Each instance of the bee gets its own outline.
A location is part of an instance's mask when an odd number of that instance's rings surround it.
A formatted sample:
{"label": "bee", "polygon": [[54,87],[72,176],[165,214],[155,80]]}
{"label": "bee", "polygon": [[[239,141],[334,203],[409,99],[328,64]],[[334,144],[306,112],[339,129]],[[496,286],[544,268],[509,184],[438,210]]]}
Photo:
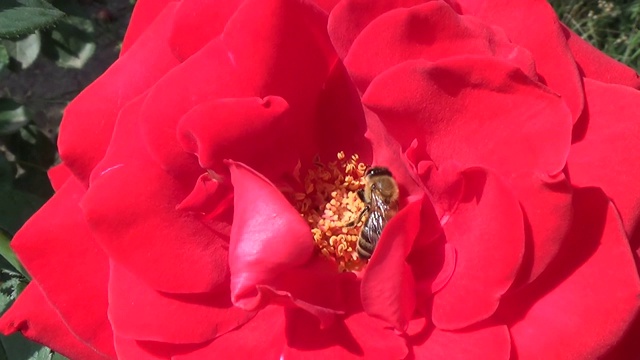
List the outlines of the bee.
{"label": "bee", "polygon": [[366,216],[364,223],[360,232],[356,250],[359,257],[364,260],[368,260],[371,256],[379,240],[383,229],[388,222],[398,212],[398,198],[399,192],[397,184],[393,177],[391,172],[385,167],[372,167],[367,170],[365,174],[365,184],[364,189],[360,189],[357,194],[365,205],[364,209],[357,215],[355,219],[346,224],[347,227],[353,227],[361,221],[364,216]]}

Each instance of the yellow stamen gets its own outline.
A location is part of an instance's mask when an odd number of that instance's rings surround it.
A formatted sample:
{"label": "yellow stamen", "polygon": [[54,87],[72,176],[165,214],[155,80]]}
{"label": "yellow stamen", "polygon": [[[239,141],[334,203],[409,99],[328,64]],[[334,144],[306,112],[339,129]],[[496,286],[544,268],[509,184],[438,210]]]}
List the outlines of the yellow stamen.
{"label": "yellow stamen", "polygon": [[293,194],[292,199],[296,208],[310,225],[315,244],[320,249],[320,253],[336,262],[339,271],[358,271],[365,263],[357,257],[356,248],[362,221],[349,229],[345,225],[356,218],[364,207],[356,192],[364,186],[364,176],[367,166],[360,162],[357,154],[347,157],[342,151],[336,155],[338,160],[324,164],[318,158],[313,166],[304,177],[302,186],[304,193],[300,192]]}

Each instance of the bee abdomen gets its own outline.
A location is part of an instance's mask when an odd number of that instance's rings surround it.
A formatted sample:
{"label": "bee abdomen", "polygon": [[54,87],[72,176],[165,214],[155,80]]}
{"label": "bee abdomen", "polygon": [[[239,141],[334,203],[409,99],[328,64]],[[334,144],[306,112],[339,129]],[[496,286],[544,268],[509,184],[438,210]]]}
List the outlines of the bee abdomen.
{"label": "bee abdomen", "polygon": [[363,231],[360,235],[357,245],[356,250],[359,257],[364,260],[368,260],[371,256],[375,248],[375,243],[376,245],[378,239],[369,239],[369,232]]}

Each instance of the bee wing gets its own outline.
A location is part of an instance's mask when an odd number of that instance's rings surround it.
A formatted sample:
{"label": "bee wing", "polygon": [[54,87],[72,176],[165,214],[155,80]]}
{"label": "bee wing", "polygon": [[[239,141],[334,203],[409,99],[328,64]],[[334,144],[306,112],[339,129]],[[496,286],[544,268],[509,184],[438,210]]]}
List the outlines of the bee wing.
{"label": "bee wing", "polygon": [[387,222],[387,218],[386,214],[388,209],[388,205],[374,192],[372,192],[371,200],[370,205],[370,212],[369,217],[367,221],[367,225],[363,231],[367,232],[367,238],[371,241],[374,246],[378,241],[383,229]]}

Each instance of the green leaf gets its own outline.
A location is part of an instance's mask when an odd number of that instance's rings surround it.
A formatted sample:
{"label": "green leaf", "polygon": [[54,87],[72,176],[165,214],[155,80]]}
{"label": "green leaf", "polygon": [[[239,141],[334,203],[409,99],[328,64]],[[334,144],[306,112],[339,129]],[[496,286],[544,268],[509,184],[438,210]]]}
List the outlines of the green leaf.
{"label": "green leaf", "polygon": [[0,135],[4,135],[14,133],[27,124],[29,120],[25,107],[12,99],[8,98],[0,98]]}
{"label": "green leaf", "polygon": [[[53,357],[51,350],[39,344],[34,343],[28,340],[19,332],[9,336],[0,336],[0,360],[49,360]],[[0,314],[3,314],[12,305],[19,295],[26,287],[27,283],[20,279],[18,274],[2,270],[3,279],[9,274],[8,280],[4,280],[0,285]]]}
{"label": "green leaf", "polygon": [[6,40],[3,42],[9,54],[10,58],[16,64],[12,64],[13,70],[22,70],[28,68],[37,58],[40,52],[41,46],[41,38],[39,33],[35,33],[16,41],[10,41]]}
{"label": "green leaf", "polygon": [[0,189],[4,189],[9,188],[13,186],[13,182],[15,178],[14,166],[7,159],[5,155],[0,153]]}
{"label": "green leaf", "polygon": [[3,346],[2,347],[0,343],[0,360],[9,360]]}
{"label": "green leaf", "polygon": [[8,359],[15,360],[51,360],[51,350],[37,343],[31,342],[22,336],[21,333],[16,333],[9,336],[4,336],[0,337],[0,342],[4,348]]}
{"label": "green leaf", "polygon": [[[0,72],[5,69],[8,65],[10,60],[8,51],[4,45],[5,44],[0,43]],[[0,360],[1,360],[1,356],[0,355]]]}
{"label": "green leaf", "polygon": [[56,5],[67,13],[66,17],[52,29],[43,32],[43,54],[56,62],[58,66],[66,68],[82,68],[95,52],[96,46],[94,35],[95,30],[93,21],[90,20],[84,9],[75,2],[61,1],[54,1]]}
{"label": "green leaf", "polygon": [[12,266],[24,276],[28,279],[30,279],[28,273],[17,258],[16,255],[10,246],[10,239],[0,230],[0,255],[6,259]]}
{"label": "green leaf", "polygon": [[4,229],[7,232],[14,234],[26,221],[32,215],[43,205],[44,201],[40,198],[32,194],[11,188],[7,189],[0,189],[0,228]]}
{"label": "green leaf", "polygon": [[[52,360],[69,360],[69,359],[62,355],[58,353],[54,353],[51,359]],[[1,357],[0,360],[2,360]]]}
{"label": "green leaf", "polygon": [[44,0],[0,0],[0,38],[15,38],[27,35],[32,33],[39,29],[50,26],[62,18],[65,14]]}
{"label": "green leaf", "polygon": [[0,286],[0,314],[4,314],[5,311],[9,309],[9,308],[13,303],[18,296],[15,296],[16,292],[14,290],[16,284],[15,283],[16,279],[11,279],[8,281],[4,281]]}
{"label": "green leaf", "polygon": [[13,303],[24,290],[28,284],[19,278],[19,274],[6,271],[2,271],[3,277],[9,276],[8,280],[4,280],[0,286],[0,314],[4,314],[5,311],[8,310]]}

